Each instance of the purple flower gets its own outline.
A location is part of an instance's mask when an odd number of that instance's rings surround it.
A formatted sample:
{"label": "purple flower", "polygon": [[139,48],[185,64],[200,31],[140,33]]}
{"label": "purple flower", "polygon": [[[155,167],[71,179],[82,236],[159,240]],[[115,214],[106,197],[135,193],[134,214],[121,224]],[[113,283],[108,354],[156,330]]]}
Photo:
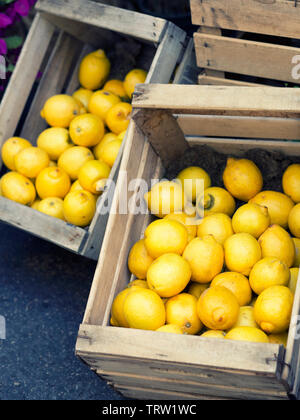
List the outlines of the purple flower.
{"label": "purple flower", "polygon": [[30,10],[30,6],[28,0],[17,0],[14,4],[14,9],[19,15],[23,16],[27,16]]}
{"label": "purple flower", "polygon": [[5,40],[0,38],[0,55],[3,55],[7,54],[7,46]]}
{"label": "purple flower", "polygon": [[13,22],[11,18],[5,14],[4,13],[0,13],[0,28],[4,28],[12,24]]}

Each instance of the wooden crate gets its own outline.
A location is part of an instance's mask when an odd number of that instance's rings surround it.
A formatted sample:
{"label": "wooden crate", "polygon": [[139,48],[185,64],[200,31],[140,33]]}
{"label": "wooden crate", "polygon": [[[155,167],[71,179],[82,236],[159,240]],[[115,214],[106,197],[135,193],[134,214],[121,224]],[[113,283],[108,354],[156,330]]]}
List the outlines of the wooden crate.
{"label": "wooden crate", "polygon": [[[78,87],[78,66],[84,55],[97,48],[112,49],[117,44],[122,47],[122,43],[133,42],[135,47],[141,49],[134,59],[132,55],[132,65],[140,66],[149,71],[146,83],[169,83],[175,68],[185,49],[187,41],[186,33],[173,24],[165,20],[122,9],[84,0],[73,0],[69,2],[61,0],[39,0],[36,6],[37,13],[18,62],[0,107],[0,147],[6,139],[14,135],[19,135],[26,138],[35,144],[38,134],[48,126],[39,115],[44,102],[51,96],[60,93],[72,94]],[[65,248],[78,254],[97,260],[108,217],[109,204],[113,191],[112,187],[106,190],[98,201],[96,214],[88,229],[82,229],[46,215],[27,207],[0,197],[0,220]],[[126,139],[111,172],[110,179],[116,181],[121,157],[126,144]],[[36,76],[41,69],[43,73],[40,83],[36,83]],[[124,50],[125,54],[130,57],[130,51]],[[115,77],[120,76],[116,72]]]}
{"label": "wooden crate", "polygon": [[192,19],[192,24],[199,26],[198,32],[194,34],[198,66],[205,70],[199,75],[199,84],[224,85],[245,85],[266,84],[276,86],[299,84],[300,74],[299,70],[300,52],[300,3],[296,0],[259,1],[253,0],[190,0]]}
{"label": "wooden crate", "polygon": [[[300,107],[297,89],[289,89],[271,88],[155,85],[138,85],[135,91],[133,103],[134,107],[133,123],[128,134],[128,147],[123,156],[118,184],[121,192],[115,195],[99,260],[83,320],[79,330],[75,353],[113,387],[127,397],[138,399],[188,399],[279,399],[300,398],[299,344],[300,280],[296,291],[287,349],[280,345],[209,339],[196,336],[187,336],[113,327],[109,325],[112,302],[116,295],[125,288],[132,278],[127,265],[129,252],[134,243],[143,237],[144,230],[152,219],[150,214],[120,214],[118,208],[130,180],[143,178],[150,187],[152,179],[160,179],[170,161],[183,153],[186,148],[195,145],[208,145],[219,152],[241,156],[249,149],[258,148],[300,156],[300,143],[280,140],[279,135],[286,131],[290,133],[300,130]],[[138,203],[138,189],[133,193],[131,187],[128,201]],[[246,129],[248,139],[233,138],[242,128]],[[202,136],[209,122],[210,138]],[[222,133],[222,126],[227,118],[226,133]]]}

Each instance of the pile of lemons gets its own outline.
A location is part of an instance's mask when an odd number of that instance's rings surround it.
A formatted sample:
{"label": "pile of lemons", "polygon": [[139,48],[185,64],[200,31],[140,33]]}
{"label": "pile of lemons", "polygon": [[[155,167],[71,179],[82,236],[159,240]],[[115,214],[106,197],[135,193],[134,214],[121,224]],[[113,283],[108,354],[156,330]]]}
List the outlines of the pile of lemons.
{"label": "pile of lemons", "polygon": [[2,160],[10,171],[1,178],[1,196],[31,207],[50,216],[56,217],[74,225],[84,227],[90,224],[95,214],[97,198],[101,195],[121,147],[130,119],[132,108],[130,101],[136,84],[145,82],[147,74],[143,69],[132,69],[123,80],[109,79],[111,64],[103,50],[98,50],[85,56],[80,64],[79,73],[80,88],[71,95],[61,94],[50,97],[43,106],[41,117],[45,119],[49,127],[37,137],[37,146],[33,146],[28,140],[18,137],[9,138],[2,147]]}
{"label": "pile of lemons", "polygon": [[[150,211],[157,217],[146,229],[142,238],[130,250],[128,264],[133,280],[114,299],[111,311],[111,325],[115,326],[245,341],[286,344],[300,264],[300,164],[290,165],[284,173],[282,180],[283,192],[263,190],[263,175],[255,163],[247,159],[228,158],[226,167],[223,173],[223,187],[213,187],[209,174],[199,167],[189,167],[180,172],[174,181],[163,180],[153,186],[145,196]],[[201,194],[197,194],[198,186],[205,184]]]}

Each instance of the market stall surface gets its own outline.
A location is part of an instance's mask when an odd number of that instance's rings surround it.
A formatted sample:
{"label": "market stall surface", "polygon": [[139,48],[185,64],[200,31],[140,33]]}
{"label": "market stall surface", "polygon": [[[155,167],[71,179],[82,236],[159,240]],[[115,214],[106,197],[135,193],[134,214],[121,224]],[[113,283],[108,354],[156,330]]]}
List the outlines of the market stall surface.
{"label": "market stall surface", "polygon": [[[96,266],[95,262],[78,256],[14,228],[0,223],[0,317],[1,322],[0,347],[0,400],[123,400],[122,396],[111,388],[76,357],[74,352],[79,324],[81,323]],[[3,321],[5,321],[6,333],[5,340],[3,333]]]}

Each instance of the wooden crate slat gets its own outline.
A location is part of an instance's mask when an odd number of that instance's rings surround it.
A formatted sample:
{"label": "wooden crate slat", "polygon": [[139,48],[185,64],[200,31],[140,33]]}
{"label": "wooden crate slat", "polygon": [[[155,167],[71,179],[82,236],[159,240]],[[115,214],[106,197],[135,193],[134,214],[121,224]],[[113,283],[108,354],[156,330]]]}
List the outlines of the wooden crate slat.
{"label": "wooden crate slat", "polygon": [[190,84],[194,85],[198,75],[198,70],[196,62],[196,58],[193,39],[191,38],[188,42],[184,55],[175,73],[173,83],[176,84],[181,84],[185,85]]}
{"label": "wooden crate slat", "polygon": [[258,87],[265,86],[262,84],[254,83],[232,79],[220,77],[211,76],[204,74],[200,74],[198,77],[198,84],[201,85],[208,85],[229,86],[247,86]]}

